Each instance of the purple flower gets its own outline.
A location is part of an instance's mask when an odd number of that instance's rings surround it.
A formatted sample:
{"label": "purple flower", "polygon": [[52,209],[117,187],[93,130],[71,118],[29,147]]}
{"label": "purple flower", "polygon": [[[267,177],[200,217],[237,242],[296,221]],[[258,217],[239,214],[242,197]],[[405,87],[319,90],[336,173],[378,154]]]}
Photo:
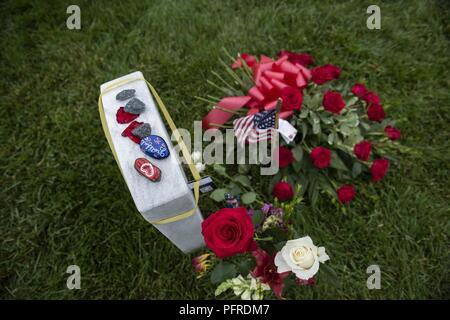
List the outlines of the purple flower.
{"label": "purple flower", "polygon": [[263,213],[267,215],[267,213],[268,215],[271,209],[272,209],[272,205],[267,203],[265,203],[262,208],[263,209],[261,209]]}

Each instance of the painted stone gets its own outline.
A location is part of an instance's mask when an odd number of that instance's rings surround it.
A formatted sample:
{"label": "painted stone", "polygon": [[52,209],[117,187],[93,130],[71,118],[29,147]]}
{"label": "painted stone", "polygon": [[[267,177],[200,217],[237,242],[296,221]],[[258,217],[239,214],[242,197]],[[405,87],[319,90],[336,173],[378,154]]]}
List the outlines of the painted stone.
{"label": "painted stone", "polygon": [[146,123],[145,123],[141,125],[132,130],[132,134],[141,138],[143,138],[151,135],[151,131],[152,131],[150,124]]}
{"label": "painted stone", "polygon": [[161,170],[155,165],[151,163],[151,162],[144,158],[137,158],[135,161],[134,166],[138,173],[153,182],[157,182],[160,181],[161,177]]}
{"label": "painted stone", "polygon": [[139,126],[143,124],[143,122],[136,121],[132,121],[128,126],[122,133],[121,135],[124,137],[128,137],[129,138],[134,142],[138,144],[140,143],[141,139],[140,137],[133,135],[132,131]]}
{"label": "painted stone", "polygon": [[139,117],[139,114],[135,114],[129,113],[124,110],[124,107],[120,107],[117,112],[116,115],[116,119],[119,124],[125,124],[130,122],[134,120],[138,117]]}
{"label": "painted stone", "polygon": [[149,135],[151,136],[144,137],[140,142],[140,147],[143,152],[147,155],[153,158],[158,159],[163,159],[168,157],[170,153],[167,145],[163,138],[159,136],[155,135]]}
{"label": "painted stone", "polygon": [[134,114],[138,114],[142,113],[145,109],[145,105],[142,101],[137,98],[132,98],[125,106],[125,111]]}
{"label": "painted stone", "polygon": [[136,91],[133,89],[127,89],[120,92],[116,95],[116,100],[121,101],[127,100],[128,99],[134,97]]}

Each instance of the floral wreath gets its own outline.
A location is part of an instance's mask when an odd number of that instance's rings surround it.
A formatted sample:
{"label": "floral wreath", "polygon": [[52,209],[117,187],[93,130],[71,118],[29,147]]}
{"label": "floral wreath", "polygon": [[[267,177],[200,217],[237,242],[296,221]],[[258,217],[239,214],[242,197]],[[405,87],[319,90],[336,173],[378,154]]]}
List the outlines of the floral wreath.
{"label": "floral wreath", "polygon": [[[280,299],[286,287],[293,284],[315,286],[319,269],[333,272],[324,264],[329,258],[324,247],[317,247],[309,236],[298,236],[292,219],[304,198],[314,206],[320,194],[328,195],[333,203],[348,206],[357,194],[357,184],[369,181],[378,182],[384,178],[392,162],[397,161],[392,153],[412,151],[397,142],[401,137],[401,132],[395,126],[394,121],[386,118],[386,109],[377,93],[370,91],[362,82],[351,85],[337,81],[341,76],[342,70],[335,65],[327,64],[311,68],[315,61],[309,54],[281,51],[276,59],[261,55],[259,59],[252,55],[243,53],[236,59],[228,55],[232,61],[231,66],[221,60],[226,70],[226,77],[214,72],[219,84],[209,82],[226,97],[209,96],[198,98],[214,107],[202,120],[203,129],[233,128],[237,141],[244,145],[271,139],[276,130],[284,140],[278,151],[279,172],[258,184],[252,166],[239,165],[236,175],[229,175],[223,166],[214,165],[214,171],[228,183],[212,193],[211,198],[218,202],[226,200],[226,207],[208,216],[202,224],[202,232],[207,246],[211,251],[193,259],[193,264],[200,278],[210,271],[212,283],[218,284],[216,296],[230,292],[244,299],[263,299],[272,293]],[[262,192],[264,185],[268,185],[269,189]],[[204,165],[200,163],[199,168],[204,169]]]}

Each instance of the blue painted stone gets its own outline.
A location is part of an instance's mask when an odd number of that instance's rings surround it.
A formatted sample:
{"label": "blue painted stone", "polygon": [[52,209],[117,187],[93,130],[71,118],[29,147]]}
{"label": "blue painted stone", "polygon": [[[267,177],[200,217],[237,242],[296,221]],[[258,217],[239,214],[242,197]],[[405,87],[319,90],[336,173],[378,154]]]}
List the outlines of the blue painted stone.
{"label": "blue painted stone", "polygon": [[141,139],[140,146],[141,150],[147,155],[153,158],[158,159],[162,159],[167,158],[170,154],[168,147],[164,139],[159,136],[155,135],[151,135]]}

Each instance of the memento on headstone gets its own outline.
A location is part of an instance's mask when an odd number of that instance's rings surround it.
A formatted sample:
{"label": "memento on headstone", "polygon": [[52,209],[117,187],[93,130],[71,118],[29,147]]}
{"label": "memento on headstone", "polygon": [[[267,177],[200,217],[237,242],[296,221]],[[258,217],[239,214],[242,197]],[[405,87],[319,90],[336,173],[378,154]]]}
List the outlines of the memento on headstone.
{"label": "memento on headstone", "polygon": [[123,124],[129,123],[139,117],[139,114],[135,114],[129,113],[125,111],[123,106],[122,106],[118,108],[116,115],[116,119],[118,123]]}
{"label": "memento on headstone", "polygon": [[145,103],[144,103],[140,100],[137,98],[133,98],[129,101],[128,101],[124,108],[126,112],[134,114],[141,114],[145,109]]}
{"label": "memento on headstone", "polygon": [[161,170],[155,165],[151,163],[151,162],[144,158],[139,158],[135,160],[135,162],[134,166],[138,173],[142,175],[151,181],[154,182],[160,181],[161,177]]}
{"label": "memento on headstone", "polygon": [[132,134],[141,138],[141,139],[151,135],[151,128],[150,124],[146,123],[143,123],[143,124],[139,126],[132,130]]}
{"label": "memento on headstone", "polygon": [[[101,94],[99,105],[100,113],[106,136],[110,144],[125,181],[138,210],[146,220],[150,222],[183,252],[189,252],[204,246],[203,237],[201,231],[201,224],[203,219],[192,192],[187,183],[186,177],[179,160],[178,153],[174,151],[170,136],[167,131],[157,105],[141,72],[135,72],[103,84],[100,88]],[[142,177],[135,169],[135,159],[145,157],[138,144],[133,143],[128,139],[122,137],[124,126],[117,123],[116,116],[117,109],[124,103],[116,100],[117,94],[125,89],[134,89],[136,97],[146,105],[138,119],[141,123],[151,123],[152,133],[156,134],[165,141],[168,153],[172,155],[164,159],[151,161],[153,165],[158,167],[162,173],[159,182],[153,183]]]}
{"label": "memento on headstone", "polygon": [[116,95],[116,100],[121,101],[123,101],[131,98],[134,97],[136,91],[133,89],[127,89],[123,90]]}
{"label": "memento on headstone", "polygon": [[158,159],[162,159],[167,158],[170,154],[169,150],[166,143],[162,137],[155,135],[151,135],[141,139],[140,143],[140,147],[143,152],[147,155],[153,158]]}

